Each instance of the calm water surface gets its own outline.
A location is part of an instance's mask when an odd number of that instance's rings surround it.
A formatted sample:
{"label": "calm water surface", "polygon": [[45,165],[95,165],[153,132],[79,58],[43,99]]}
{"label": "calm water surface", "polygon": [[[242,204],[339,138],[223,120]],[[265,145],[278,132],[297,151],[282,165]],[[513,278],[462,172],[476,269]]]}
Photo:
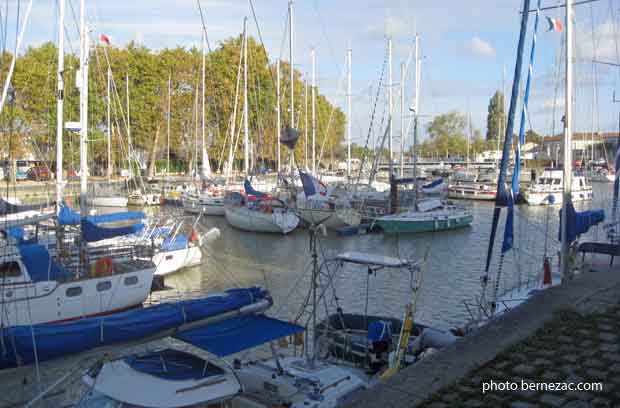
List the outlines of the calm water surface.
{"label": "calm water surface", "polygon": [[[330,232],[326,237],[320,236],[320,251],[325,256],[343,251],[352,250],[405,258],[421,258],[428,249],[430,253],[428,266],[424,274],[415,317],[416,321],[442,328],[448,328],[460,325],[469,317],[463,301],[473,301],[481,292],[480,279],[483,274],[491,226],[493,203],[482,202],[462,203],[471,206],[475,220],[470,228],[444,232],[393,236],[376,234],[342,237]],[[235,230],[228,225],[224,217],[208,217],[201,221],[203,230],[213,227],[221,229],[221,237],[206,250],[207,260],[203,265],[167,276],[166,284],[175,288],[174,293],[182,296],[202,294],[237,286],[262,285],[270,290],[275,302],[270,314],[289,320],[297,314],[308,290],[311,273],[308,232],[301,228],[286,236],[253,233]],[[400,317],[410,299],[409,274],[406,270],[383,270],[369,277],[365,268],[350,266],[338,271],[329,297],[328,310],[334,312],[334,292],[344,312],[362,312],[367,303],[369,314],[379,314]],[[508,252],[504,259],[501,288],[510,288],[541,273],[545,247],[557,268],[558,207],[530,207],[523,205],[516,210],[515,227],[515,250]],[[609,218],[613,184],[595,183],[594,187],[595,201],[576,204],[577,209],[604,208]],[[499,265],[499,250],[503,233],[503,223],[500,223],[490,273],[495,274]],[[604,239],[603,229],[597,226],[588,234],[591,238]],[[174,216],[182,210],[163,208]],[[366,303],[367,279],[369,291]]]}

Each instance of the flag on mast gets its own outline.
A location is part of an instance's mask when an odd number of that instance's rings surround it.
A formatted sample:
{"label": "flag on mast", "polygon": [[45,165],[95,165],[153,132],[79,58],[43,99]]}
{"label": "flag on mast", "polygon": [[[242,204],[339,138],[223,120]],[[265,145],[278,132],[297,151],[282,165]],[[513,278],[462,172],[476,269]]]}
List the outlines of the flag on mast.
{"label": "flag on mast", "polygon": [[563,25],[562,21],[548,17],[546,17],[546,18],[548,25],[548,31],[562,32],[563,30]]}
{"label": "flag on mast", "polygon": [[110,37],[104,34],[100,34],[100,41],[103,43],[108,44],[106,45],[111,45],[111,42]]}

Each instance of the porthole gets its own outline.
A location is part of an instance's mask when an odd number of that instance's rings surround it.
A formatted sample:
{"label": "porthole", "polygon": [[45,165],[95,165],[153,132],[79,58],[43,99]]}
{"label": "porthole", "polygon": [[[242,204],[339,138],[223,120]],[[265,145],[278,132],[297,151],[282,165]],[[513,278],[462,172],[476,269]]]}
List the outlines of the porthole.
{"label": "porthole", "polygon": [[111,289],[112,285],[113,284],[109,281],[105,281],[97,283],[96,287],[97,291],[102,292]]}
{"label": "porthole", "polygon": [[66,290],[66,296],[69,297],[73,297],[81,295],[82,291],[82,288],[78,286],[79,287],[71,287]]}
{"label": "porthole", "polygon": [[127,287],[128,286],[134,285],[138,283],[138,277],[136,276],[129,276],[131,277],[127,277],[124,279],[124,283]]}

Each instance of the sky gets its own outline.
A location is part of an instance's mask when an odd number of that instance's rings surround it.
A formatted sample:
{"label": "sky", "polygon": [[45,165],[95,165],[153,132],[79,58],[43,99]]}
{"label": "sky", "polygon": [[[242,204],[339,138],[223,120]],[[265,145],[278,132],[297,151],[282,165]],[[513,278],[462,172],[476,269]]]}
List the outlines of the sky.
{"label": "sky", "polygon": [[[487,109],[490,98],[497,89],[505,89],[509,95],[512,84],[520,24],[521,0],[443,0],[439,1],[371,0],[296,0],[294,4],[294,65],[310,77],[310,49],[315,48],[317,57],[317,84],[330,100],[345,109],[345,58],[348,47],[352,49],[352,113],[353,142],[363,144],[367,136],[372,109],[371,96],[377,93],[380,74],[384,63],[388,35],[393,41],[394,134],[400,134],[400,69],[412,53],[415,33],[420,34],[420,52],[422,59],[420,109],[422,128],[436,115],[455,110],[472,117],[472,127],[485,134]],[[612,66],[592,63],[593,59],[618,63],[618,20],[620,13],[620,0],[600,0],[575,7],[575,131],[612,131],[618,129],[618,105],[612,102],[613,91],[617,89],[620,99],[620,69]],[[154,50],[176,46],[201,46],[201,23],[197,0],[86,0],[88,21],[94,37],[101,33],[109,35],[114,45],[122,46],[132,39]],[[545,17],[564,20],[564,8],[541,11],[534,62],[528,128],[544,134],[558,133],[564,104],[563,63],[557,64],[564,33],[548,32]],[[216,48],[220,42],[241,32],[243,20],[247,15],[249,33],[257,37],[257,29],[248,0],[200,0],[211,48]],[[253,0],[256,17],[266,48],[271,58],[289,59],[289,45],[286,27],[288,0]],[[57,1],[35,0],[24,38],[24,46],[57,40]],[[66,30],[69,36],[69,51],[79,46],[76,19],[79,15],[79,0],[67,0]],[[22,17],[28,0],[8,0],[9,32],[15,29],[15,19],[18,2]],[[405,77],[405,108],[413,105],[414,64]],[[523,65],[526,69],[529,60],[535,13],[530,13]],[[383,83],[377,108],[376,122],[380,121],[386,109],[387,82]],[[541,0],[542,7],[559,5],[561,0]],[[517,105],[517,120],[523,107],[520,101]],[[408,146],[411,139],[411,131],[405,138]],[[522,86],[527,71],[523,69]],[[534,9],[538,0],[531,0]],[[8,34],[9,43],[15,39]]]}

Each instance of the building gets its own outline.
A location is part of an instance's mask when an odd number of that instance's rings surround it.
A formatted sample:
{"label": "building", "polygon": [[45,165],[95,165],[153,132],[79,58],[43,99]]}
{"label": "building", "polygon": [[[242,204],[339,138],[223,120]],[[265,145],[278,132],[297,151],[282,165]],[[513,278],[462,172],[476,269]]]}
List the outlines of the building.
{"label": "building", "polygon": [[[618,132],[574,132],[572,138],[573,158],[576,160],[584,160],[586,161],[604,159],[608,162],[613,162],[618,136]],[[541,151],[557,163],[561,163],[563,156],[563,146],[564,134],[542,137],[541,146]]]}

